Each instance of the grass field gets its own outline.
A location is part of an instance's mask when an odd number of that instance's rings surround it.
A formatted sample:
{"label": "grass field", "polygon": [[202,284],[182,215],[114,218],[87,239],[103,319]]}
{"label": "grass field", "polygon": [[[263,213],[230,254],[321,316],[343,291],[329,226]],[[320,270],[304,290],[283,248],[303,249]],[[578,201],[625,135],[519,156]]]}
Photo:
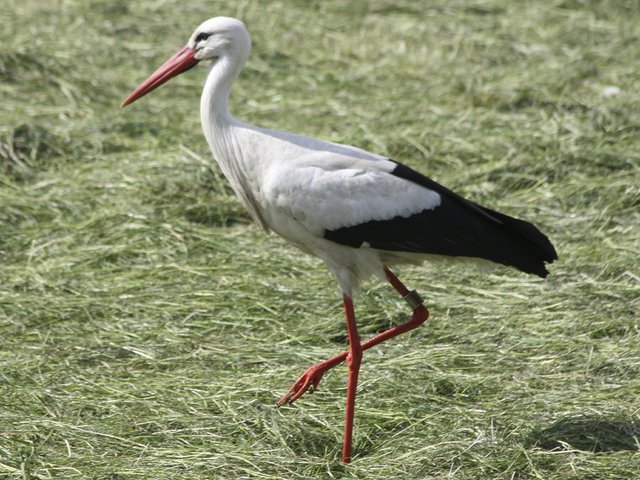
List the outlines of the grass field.
{"label": "grass field", "polygon": [[[3,0],[0,57],[0,478],[43,479],[298,479],[321,478],[402,479],[640,479],[640,2],[632,0],[476,1],[452,0],[297,1],[255,2],[245,1]],[[233,92],[232,112],[246,122],[357,145],[406,163],[476,201],[537,223],[555,242],[560,258],[545,281],[502,268],[486,272],[459,265],[435,264],[399,270],[400,277],[423,294],[432,316],[426,327],[365,353],[358,400],[353,465],[339,464],[347,374],[343,366],[326,375],[318,392],[279,410],[273,405],[305,368],[346,348],[346,335],[339,293],[325,266],[253,226],[214,165],[199,126],[198,105],[205,68],[191,71],[123,111],[117,107],[125,96],[181,45],[201,20],[218,15],[238,16],[246,22],[254,38],[252,58]],[[387,285],[370,284],[356,299],[362,336],[368,336],[407,319],[407,309]]]}

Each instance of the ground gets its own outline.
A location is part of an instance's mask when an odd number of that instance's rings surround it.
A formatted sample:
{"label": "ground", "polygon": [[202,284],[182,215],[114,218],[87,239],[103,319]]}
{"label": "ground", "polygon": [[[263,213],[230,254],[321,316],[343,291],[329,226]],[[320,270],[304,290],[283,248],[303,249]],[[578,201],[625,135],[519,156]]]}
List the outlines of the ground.
{"label": "ground", "polygon": [[[3,478],[184,479],[216,478],[507,479],[639,479],[640,313],[640,6],[637,2],[562,0],[533,2],[442,0],[426,2],[399,0],[302,2],[6,0],[2,13],[0,58],[0,474]],[[346,333],[338,288],[323,265],[253,226],[212,161],[199,127],[198,104],[205,68],[194,69],[122,111],[117,105],[161,63],[183,45],[200,21],[215,15],[237,16],[246,21],[255,41],[252,56],[232,95],[234,115],[251,123],[355,145],[402,161],[475,201],[536,223],[556,244],[560,258],[545,281],[504,268],[487,271],[460,265],[434,264],[397,271],[402,280],[422,293],[432,317],[421,329],[365,353],[358,396],[353,465],[339,464],[346,383],[344,366],[326,375],[317,392],[279,410],[273,405],[305,368],[346,348]],[[387,285],[371,283],[355,299],[362,335],[366,337],[407,319],[408,310]]]}

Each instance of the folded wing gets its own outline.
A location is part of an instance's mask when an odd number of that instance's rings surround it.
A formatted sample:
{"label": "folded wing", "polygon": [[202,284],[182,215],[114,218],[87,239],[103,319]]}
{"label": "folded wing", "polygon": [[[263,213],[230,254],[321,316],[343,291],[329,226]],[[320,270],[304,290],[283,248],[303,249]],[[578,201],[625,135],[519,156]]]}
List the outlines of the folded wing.
{"label": "folded wing", "polygon": [[290,210],[291,214],[311,232],[333,242],[355,248],[371,248],[379,250],[485,259],[543,277],[549,274],[544,263],[554,261],[557,257],[555,249],[547,237],[532,224],[475,204],[410,168],[395,161],[364,162],[339,168],[335,165],[325,168],[316,165],[304,167],[294,174],[284,175],[278,186],[281,206]]}

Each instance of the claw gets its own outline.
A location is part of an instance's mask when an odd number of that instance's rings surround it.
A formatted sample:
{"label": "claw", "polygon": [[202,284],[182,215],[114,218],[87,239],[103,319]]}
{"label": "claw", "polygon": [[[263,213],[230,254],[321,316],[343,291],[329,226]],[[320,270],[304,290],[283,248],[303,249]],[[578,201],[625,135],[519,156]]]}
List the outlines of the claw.
{"label": "claw", "polygon": [[291,404],[297,400],[308,391],[312,392],[316,390],[326,370],[317,365],[308,369],[294,384],[285,395],[279,399],[276,405],[281,406],[285,404]]}

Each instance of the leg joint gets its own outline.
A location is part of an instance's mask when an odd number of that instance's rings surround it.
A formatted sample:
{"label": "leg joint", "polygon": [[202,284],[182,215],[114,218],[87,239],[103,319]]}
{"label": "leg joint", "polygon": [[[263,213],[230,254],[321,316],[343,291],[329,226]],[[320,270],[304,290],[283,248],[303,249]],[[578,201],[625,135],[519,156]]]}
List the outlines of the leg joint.
{"label": "leg joint", "polygon": [[429,316],[429,311],[424,305],[420,305],[419,307],[414,310],[412,318],[410,322],[416,326],[416,327],[421,325],[428,320]]}

